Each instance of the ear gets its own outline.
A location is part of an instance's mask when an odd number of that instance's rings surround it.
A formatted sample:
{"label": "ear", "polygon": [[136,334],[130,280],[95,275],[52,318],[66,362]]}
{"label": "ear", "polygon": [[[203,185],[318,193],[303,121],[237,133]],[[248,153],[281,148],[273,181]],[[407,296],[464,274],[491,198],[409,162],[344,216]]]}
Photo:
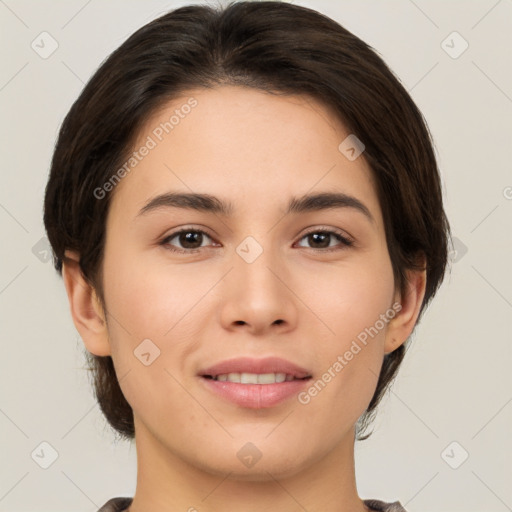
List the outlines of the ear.
{"label": "ear", "polygon": [[426,275],[425,258],[422,256],[423,266],[423,270],[410,270],[406,271],[407,279],[406,289],[403,297],[399,290],[395,295],[395,304],[400,304],[401,308],[392,320],[390,320],[386,334],[384,349],[385,354],[392,352],[406,341],[414,329],[425,293],[426,285]]}
{"label": "ear", "polygon": [[94,289],[84,277],[79,264],[79,257],[76,252],[66,251],[63,261],[62,274],[70,306],[71,313],[73,321],[88,351],[93,354],[100,356],[111,355],[110,345],[108,339],[108,331],[104,313],[99,299]]}

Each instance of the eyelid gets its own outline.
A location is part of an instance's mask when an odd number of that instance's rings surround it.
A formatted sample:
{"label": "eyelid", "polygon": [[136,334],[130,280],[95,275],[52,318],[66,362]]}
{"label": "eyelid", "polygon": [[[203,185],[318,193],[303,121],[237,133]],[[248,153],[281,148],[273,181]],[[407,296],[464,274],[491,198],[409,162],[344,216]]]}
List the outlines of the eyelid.
{"label": "eyelid", "polygon": [[[201,227],[185,226],[186,227],[178,228],[177,230],[163,236],[158,244],[164,246],[169,245],[168,241],[174,238],[184,232],[196,232],[205,235],[216,243],[218,243],[215,239],[215,237],[208,232],[205,228]],[[171,246],[174,248],[171,251],[186,253],[197,252],[198,250],[210,248],[208,247],[202,247],[194,249],[182,249]]]}
{"label": "eyelid", "polygon": [[309,249],[315,253],[330,253],[343,251],[356,246],[354,238],[338,228],[329,227],[325,226],[321,227],[316,226],[302,234],[298,239],[299,243],[304,238],[313,233],[319,233],[328,234],[338,239],[339,244],[332,247],[330,245],[326,248],[302,247],[306,249]]}
{"label": "eyelid", "polygon": [[338,228],[331,227],[327,226],[315,226],[309,229],[300,236],[300,239],[310,234],[319,232],[332,233],[339,235],[340,237],[344,239],[351,244],[355,243],[354,238],[345,231]]}
{"label": "eyelid", "polygon": [[[297,241],[299,242],[304,238],[313,233],[320,233],[333,235],[340,243],[332,247],[328,246],[327,248],[302,247],[313,251],[317,253],[328,253],[343,250],[355,246],[355,239],[343,230],[337,228],[326,226],[313,226],[299,236]],[[203,249],[211,249],[211,245],[192,249],[181,249],[170,244],[169,241],[182,233],[191,232],[201,233],[211,239],[215,243],[219,244],[211,234],[203,227],[185,226],[163,237],[159,243],[169,251],[181,254],[190,254],[199,252]]]}

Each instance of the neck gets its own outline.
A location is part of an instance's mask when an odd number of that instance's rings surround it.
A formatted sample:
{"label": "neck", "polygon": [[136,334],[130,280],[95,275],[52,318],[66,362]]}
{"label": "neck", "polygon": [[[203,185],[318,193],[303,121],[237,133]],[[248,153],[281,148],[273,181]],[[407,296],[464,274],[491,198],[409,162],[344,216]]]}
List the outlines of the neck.
{"label": "neck", "polygon": [[304,510],[311,512],[365,512],[369,510],[358,496],[356,487],[354,457],[354,430],[349,431],[340,444],[325,457],[312,463],[306,468],[286,477],[272,472],[272,468],[262,469],[249,480],[234,473],[221,474],[188,463],[164,447],[140,425],[136,425],[137,467],[137,487],[129,512],[172,512],[176,511],[197,512],[222,512],[241,509],[245,512],[260,512],[264,511],[293,512]]}

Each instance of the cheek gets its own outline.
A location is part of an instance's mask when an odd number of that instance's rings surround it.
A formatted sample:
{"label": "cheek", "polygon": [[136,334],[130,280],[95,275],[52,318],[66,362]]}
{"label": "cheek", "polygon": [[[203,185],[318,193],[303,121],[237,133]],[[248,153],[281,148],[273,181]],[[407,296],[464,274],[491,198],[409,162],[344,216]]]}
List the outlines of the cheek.
{"label": "cheek", "polygon": [[[176,328],[175,332],[179,332],[183,325],[187,323],[187,313],[196,314],[196,306],[212,286],[208,279],[201,277],[193,266],[179,265],[152,265],[150,261],[139,256],[126,254],[117,258],[105,258],[105,299],[110,311],[134,338],[140,339],[149,338],[162,339]],[[180,318],[184,318],[183,324]]]}
{"label": "cheek", "polygon": [[111,259],[105,258],[104,267],[105,300],[110,314],[109,333],[112,355],[118,376],[128,375],[121,383],[124,394],[132,407],[143,415],[168,409],[171,405],[166,401],[171,400],[173,410],[190,409],[190,404],[176,380],[172,376],[181,381],[181,375],[187,371],[206,329],[206,324],[212,315],[207,313],[208,301],[207,295],[213,281],[196,270],[193,265],[152,265],[140,257],[112,253]]}
{"label": "cheek", "polygon": [[[343,316],[338,316],[338,323],[350,325],[350,338],[354,338],[376,324],[384,313],[391,308],[394,291],[394,283],[391,266],[380,264],[369,268],[355,269],[347,279],[346,285],[341,293]],[[379,331],[384,330],[379,322]]]}
{"label": "cheek", "polygon": [[379,319],[381,314],[385,314],[392,306],[394,291],[394,280],[390,261],[384,255],[383,254],[357,259],[337,268],[332,266],[313,273],[305,272],[302,281],[302,291],[306,304],[310,305],[313,312],[321,322],[322,331],[326,340],[332,347],[332,341],[341,350],[347,342],[375,324]]}
{"label": "cheek", "polygon": [[384,354],[384,342],[388,324],[395,314],[392,305],[394,286],[394,280],[390,261],[381,255],[366,263],[341,270],[330,274],[331,279],[317,279],[313,294],[309,298],[317,307],[318,315],[330,329],[323,338],[323,346],[321,350],[322,368],[320,374],[299,402],[315,411],[311,416],[321,422],[328,409],[337,417],[355,421],[363,413],[374,393]]}
{"label": "cheek", "polygon": [[200,417],[200,411],[195,410],[190,398],[177,381],[183,380],[180,374],[182,364],[195,349],[194,339],[199,339],[199,332],[203,328],[200,318],[207,316],[201,314],[199,300],[211,286],[190,269],[184,272],[147,265],[142,258],[113,252],[104,260],[104,277],[105,299],[109,314],[109,338],[112,350],[112,356],[123,393],[133,409],[139,416],[152,419],[155,424],[162,420],[169,411],[188,411],[173,422],[173,428],[178,432],[182,429],[186,431],[191,421]]}

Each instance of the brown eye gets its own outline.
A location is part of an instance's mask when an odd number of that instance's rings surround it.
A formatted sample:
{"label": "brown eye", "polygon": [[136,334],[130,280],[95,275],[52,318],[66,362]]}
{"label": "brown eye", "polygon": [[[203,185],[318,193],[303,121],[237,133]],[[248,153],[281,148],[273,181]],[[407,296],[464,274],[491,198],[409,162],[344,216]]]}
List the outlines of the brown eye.
{"label": "brown eye", "polygon": [[[208,234],[201,230],[187,229],[183,229],[166,237],[162,242],[163,245],[170,250],[183,253],[188,252],[195,252],[201,248],[205,237],[211,240],[211,238]],[[182,247],[177,247],[170,242],[175,239]]]}
{"label": "brown eye", "polygon": [[[337,231],[321,230],[316,230],[308,233],[301,238],[301,240],[306,239],[311,246],[310,248],[314,249],[331,251],[334,250],[339,250],[353,245],[353,242]],[[339,242],[338,245],[332,245],[333,240],[335,242]]]}

